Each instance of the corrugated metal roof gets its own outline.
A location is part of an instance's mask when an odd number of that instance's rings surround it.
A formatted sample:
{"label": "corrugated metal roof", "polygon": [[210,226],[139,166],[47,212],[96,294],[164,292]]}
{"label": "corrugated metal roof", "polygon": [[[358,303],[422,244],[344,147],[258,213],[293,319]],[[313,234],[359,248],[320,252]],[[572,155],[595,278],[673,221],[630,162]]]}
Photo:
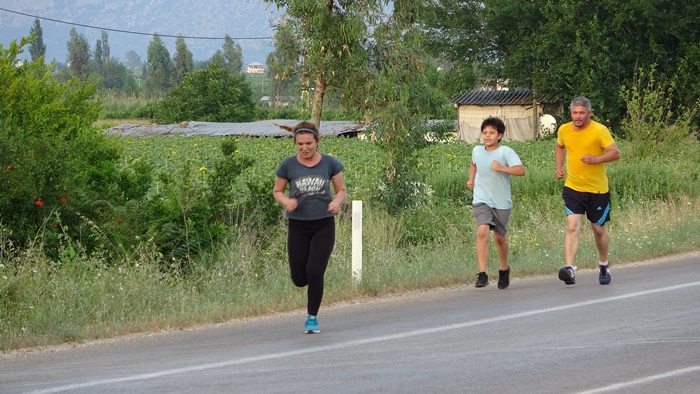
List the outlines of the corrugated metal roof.
{"label": "corrugated metal roof", "polygon": [[[197,135],[210,136],[240,136],[275,137],[292,136],[290,132],[279,127],[280,125],[292,128],[301,120],[276,119],[242,123],[197,122],[193,121],[180,124],[160,125],[124,124],[105,130],[108,134],[131,135],[141,136],[146,135],[172,135],[193,136]],[[356,133],[364,128],[358,122],[350,121],[322,121],[319,130],[321,136],[333,136]]]}
{"label": "corrugated metal roof", "polygon": [[[466,92],[452,99],[451,102],[458,105],[498,106],[519,105],[517,106],[532,105],[533,99],[533,94],[532,90],[520,89],[518,90],[478,90]],[[545,100],[545,96],[541,96],[536,99],[540,103]]]}

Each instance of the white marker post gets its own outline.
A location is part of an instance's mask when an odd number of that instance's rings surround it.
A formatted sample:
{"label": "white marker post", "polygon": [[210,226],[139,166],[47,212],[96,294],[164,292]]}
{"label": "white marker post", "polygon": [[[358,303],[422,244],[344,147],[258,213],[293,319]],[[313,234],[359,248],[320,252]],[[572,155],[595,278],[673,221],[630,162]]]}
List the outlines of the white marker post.
{"label": "white marker post", "polygon": [[352,203],[352,276],[356,283],[361,283],[362,271],[362,201],[353,200]]}

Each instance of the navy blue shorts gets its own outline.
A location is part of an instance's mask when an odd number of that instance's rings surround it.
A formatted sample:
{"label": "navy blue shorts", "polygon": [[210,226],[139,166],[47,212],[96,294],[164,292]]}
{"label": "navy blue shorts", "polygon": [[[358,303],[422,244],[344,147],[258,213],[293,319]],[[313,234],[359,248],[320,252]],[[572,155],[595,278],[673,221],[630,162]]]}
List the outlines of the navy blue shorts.
{"label": "navy blue shorts", "polygon": [[567,215],[574,214],[586,214],[589,221],[596,225],[601,226],[611,219],[610,213],[611,207],[610,193],[598,194],[600,193],[579,192],[568,187],[564,187],[562,195],[565,205],[565,210]]}

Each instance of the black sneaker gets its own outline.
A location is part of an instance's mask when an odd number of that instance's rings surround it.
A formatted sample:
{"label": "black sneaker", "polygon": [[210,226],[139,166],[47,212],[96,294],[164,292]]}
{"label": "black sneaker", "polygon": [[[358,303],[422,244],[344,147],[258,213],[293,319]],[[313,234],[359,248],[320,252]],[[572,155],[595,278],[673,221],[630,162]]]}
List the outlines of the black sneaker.
{"label": "black sneaker", "polygon": [[509,279],[510,269],[509,267],[505,270],[499,270],[499,276],[498,283],[497,285],[499,289],[504,289],[508,287],[509,285]]}
{"label": "black sneaker", "polygon": [[484,272],[479,272],[477,276],[477,280],[475,284],[475,287],[479,288],[484,287],[488,285],[488,275]]}
{"label": "black sneaker", "polygon": [[609,266],[607,266],[599,265],[599,283],[602,285],[606,285],[611,283],[611,276]]}
{"label": "black sneaker", "polygon": [[558,275],[560,280],[564,281],[566,285],[571,285],[575,284],[575,267],[569,266],[568,265],[560,268],[559,271]]}

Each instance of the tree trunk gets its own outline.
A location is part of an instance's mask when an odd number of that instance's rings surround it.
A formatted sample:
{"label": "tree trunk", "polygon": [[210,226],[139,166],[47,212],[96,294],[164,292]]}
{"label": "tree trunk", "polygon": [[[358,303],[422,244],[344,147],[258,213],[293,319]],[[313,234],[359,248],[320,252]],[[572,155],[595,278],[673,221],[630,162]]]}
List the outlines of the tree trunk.
{"label": "tree trunk", "polygon": [[326,80],[321,77],[317,76],[315,86],[312,107],[312,117],[311,121],[318,127],[320,132],[320,123],[322,114],[323,100],[325,94],[326,86]]}

